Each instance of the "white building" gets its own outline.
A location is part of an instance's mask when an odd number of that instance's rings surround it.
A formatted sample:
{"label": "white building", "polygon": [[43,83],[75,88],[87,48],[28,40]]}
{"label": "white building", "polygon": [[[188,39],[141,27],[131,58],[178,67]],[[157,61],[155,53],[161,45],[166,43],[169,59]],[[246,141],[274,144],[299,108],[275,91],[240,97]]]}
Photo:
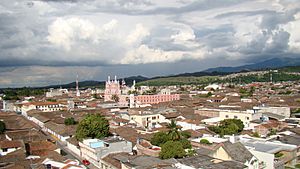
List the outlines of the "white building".
{"label": "white building", "polygon": [[261,139],[248,138],[244,137],[240,137],[240,142],[259,160],[259,164],[261,168],[270,169],[277,169],[284,168],[284,165],[289,165],[293,166],[296,164],[297,158],[296,151],[297,153],[297,146],[288,144],[284,144],[279,142],[274,142],[268,141]]}
{"label": "white building", "polygon": [[282,117],[289,118],[290,116],[290,107],[279,107],[263,106],[256,106],[258,107],[254,107],[252,108],[258,112],[263,113],[271,113],[277,115],[284,116]]}
{"label": "white building", "polygon": [[38,110],[44,112],[48,112],[59,111],[63,109],[62,105],[60,103],[56,102],[27,102],[29,103],[25,103],[21,106],[21,110],[22,116],[23,114],[26,118],[27,116],[27,112],[31,110]]}
{"label": "white building", "polygon": [[100,168],[101,168],[101,158],[102,158],[111,153],[118,153],[125,152],[129,153],[132,152],[132,143],[123,139],[124,138],[116,137],[110,137],[101,140],[97,139],[87,139],[82,141],[84,142],[79,142],[81,153],[82,158],[86,159],[96,166]]}
{"label": "white building", "polygon": [[55,89],[51,88],[47,93],[46,91],[46,97],[51,97],[62,96],[64,94],[68,94],[68,89]]}

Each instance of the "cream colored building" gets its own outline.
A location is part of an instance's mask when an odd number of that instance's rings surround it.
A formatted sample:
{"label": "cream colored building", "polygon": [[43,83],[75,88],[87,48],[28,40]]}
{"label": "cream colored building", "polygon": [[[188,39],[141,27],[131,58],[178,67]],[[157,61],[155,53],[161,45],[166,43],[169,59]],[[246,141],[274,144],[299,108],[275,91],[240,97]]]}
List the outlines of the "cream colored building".
{"label": "cream colored building", "polygon": [[159,113],[155,113],[150,111],[140,111],[136,114],[134,114],[130,115],[130,119],[128,120],[131,120],[135,122],[142,127],[147,128],[155,128],[156,125],[160,123],[167,122],[169,122],[169,120],[165,120],[167,119]]}
{"label": "cream colored building", "polygon": [[27,112],[31,110],[38,110],[44,112],[48,112],[59,111],[63,109],[61,104],[57,102],[29,102],[24,104],[23,104],[21,108],[22,115],[26,116],[27,118]]}
{"label": "cream colored building", "polygon": [[260,113],[256,113],[255,111],[251,110],[242,111],[234,110],[223,110],[219,112],[219,115],[220,121],[227,119],[239,119],[244,123],[245,127],[249,127],[250,123],[250,121],[258,119],[261,119],[259,118],[263,115]]}

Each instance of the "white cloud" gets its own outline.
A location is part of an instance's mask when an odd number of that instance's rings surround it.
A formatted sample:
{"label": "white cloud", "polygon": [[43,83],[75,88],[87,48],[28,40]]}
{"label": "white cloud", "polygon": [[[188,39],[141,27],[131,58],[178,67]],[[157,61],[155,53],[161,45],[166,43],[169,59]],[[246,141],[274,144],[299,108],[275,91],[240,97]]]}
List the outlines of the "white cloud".
{"label": "white cloud", "polygon": [[70,51],[71,48],[74,43],[78,43],[78,41],[85,40],[89,40],[96,43],[101,39],[108,39],[113,36],[110,31],[114,29],[117,25],[117,20],[112,20],[101,27],[94,24],[90,21],[85,19],[82,19],[77,17],[73,17],[71,18],[59,18],[54,21],[48,28],[49,35],[47,37],[48,41],[53,44],[59,46],[63,47],[65,50]]}
{"label": "white cloud", "polygon": [[149,30],[141,24],[139,23],[140,24],[136,24],[135,29],[131,32],[129,34],[126,38],[126,43],[130,45],[139,44],[140,44],[143,39],[144,38],[150,35]]}

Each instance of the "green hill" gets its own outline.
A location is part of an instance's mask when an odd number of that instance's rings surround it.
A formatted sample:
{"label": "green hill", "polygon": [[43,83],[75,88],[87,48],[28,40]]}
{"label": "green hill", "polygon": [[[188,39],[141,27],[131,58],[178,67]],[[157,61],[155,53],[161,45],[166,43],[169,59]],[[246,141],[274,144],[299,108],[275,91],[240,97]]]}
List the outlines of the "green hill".
{"label": "green hill", "polygon": [[179,85],[196,84],[208,84],[213,82],[219,79],[219,76],[207,76],[197,77],[191,76],[185,77],[179,76],[181,77],[171,77],[159,78],[148,80],[141,82],[137,83],[138,86],[148,85],[151,86],[162,86],[175,85]]}

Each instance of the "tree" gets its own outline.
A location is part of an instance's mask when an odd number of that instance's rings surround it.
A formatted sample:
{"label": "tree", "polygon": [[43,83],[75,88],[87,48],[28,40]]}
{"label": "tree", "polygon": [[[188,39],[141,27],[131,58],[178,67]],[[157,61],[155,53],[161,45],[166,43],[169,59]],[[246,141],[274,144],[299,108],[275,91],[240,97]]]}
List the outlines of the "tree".
{"label": "tree", "polygon": [[112,95],[111,98],[114,102],[119,102],[119,98],[118,95]]}
{"label": "tree", "polygon": [[167,133],[163,132],[158,132],[156,133],[155,133],[151,139],[151,141],[150,141],[152,145],[160,146],[164,144],[165,143],[170,140],[170,139]]}
{"label": "tree", "polygon": [[168,124],[167,127],[169,129],[168,134],[172,141],[173,139],[173,141],[181,139],[182,136],[180,131],[178,130],[180,129],[177,125],[175,119],[174,121],[172,118],[171,123]]}
{"label": "tree", "polygon": [[6,126],[4,122],[2,121],[0,121],[0,134],[3,134],[5,132],[6,128]]}
{"label": "tree", "polygon": [[182,139],[179,140],[179,142],[183,145],[181,146],[185,149],[191,149],[192,147],[191,143],[188,139],[184,138]]}
{"label": "tree", "polygon": [[225,119],[220,122],[219,126],[213,126],[209,127],[209,129],[222,136],[225,135],[230,135],[240,133],[242,131],[243,131],[244,126],[243,122],[239,119]]}
{"label": "tree", "polygon": [[191,137],[191,132],[187,131],[182,131],[181,134],[184,138],[188,138],[187,139]]}
{"label": "tree", "polygon": [[220,125],[224,128],[225,128],[233,124],[235,124],[237,127],[238,132],[244,131],[243,130],[244,126],[243,122],[239,119],[226,119],[222,121],[221,120]]}
{"label": "tree", "polygon": [[179,141],[170,141],[166,142],[166,143],[162,145],[161,151],[159,155],[160,158],[162,159],[177,158],[181,158],[185,156],[186,154],[186,153],[182,145]]}
{"label": "tree", "polygon": [[64,124],[67,125],[73,125],[77,124],[77,120],[76,122],[75,119],[72,117],[68,118],[67,117],[64,121]]}
{"label": "tree", "polygon": [[80,121],[76,131],[76,138],[81,141],[86,138],[101,138],[106,137],[110,134],[109,131],[109,123],[107,119],[101,115],[99,114],[87,114],[84,119]]}

